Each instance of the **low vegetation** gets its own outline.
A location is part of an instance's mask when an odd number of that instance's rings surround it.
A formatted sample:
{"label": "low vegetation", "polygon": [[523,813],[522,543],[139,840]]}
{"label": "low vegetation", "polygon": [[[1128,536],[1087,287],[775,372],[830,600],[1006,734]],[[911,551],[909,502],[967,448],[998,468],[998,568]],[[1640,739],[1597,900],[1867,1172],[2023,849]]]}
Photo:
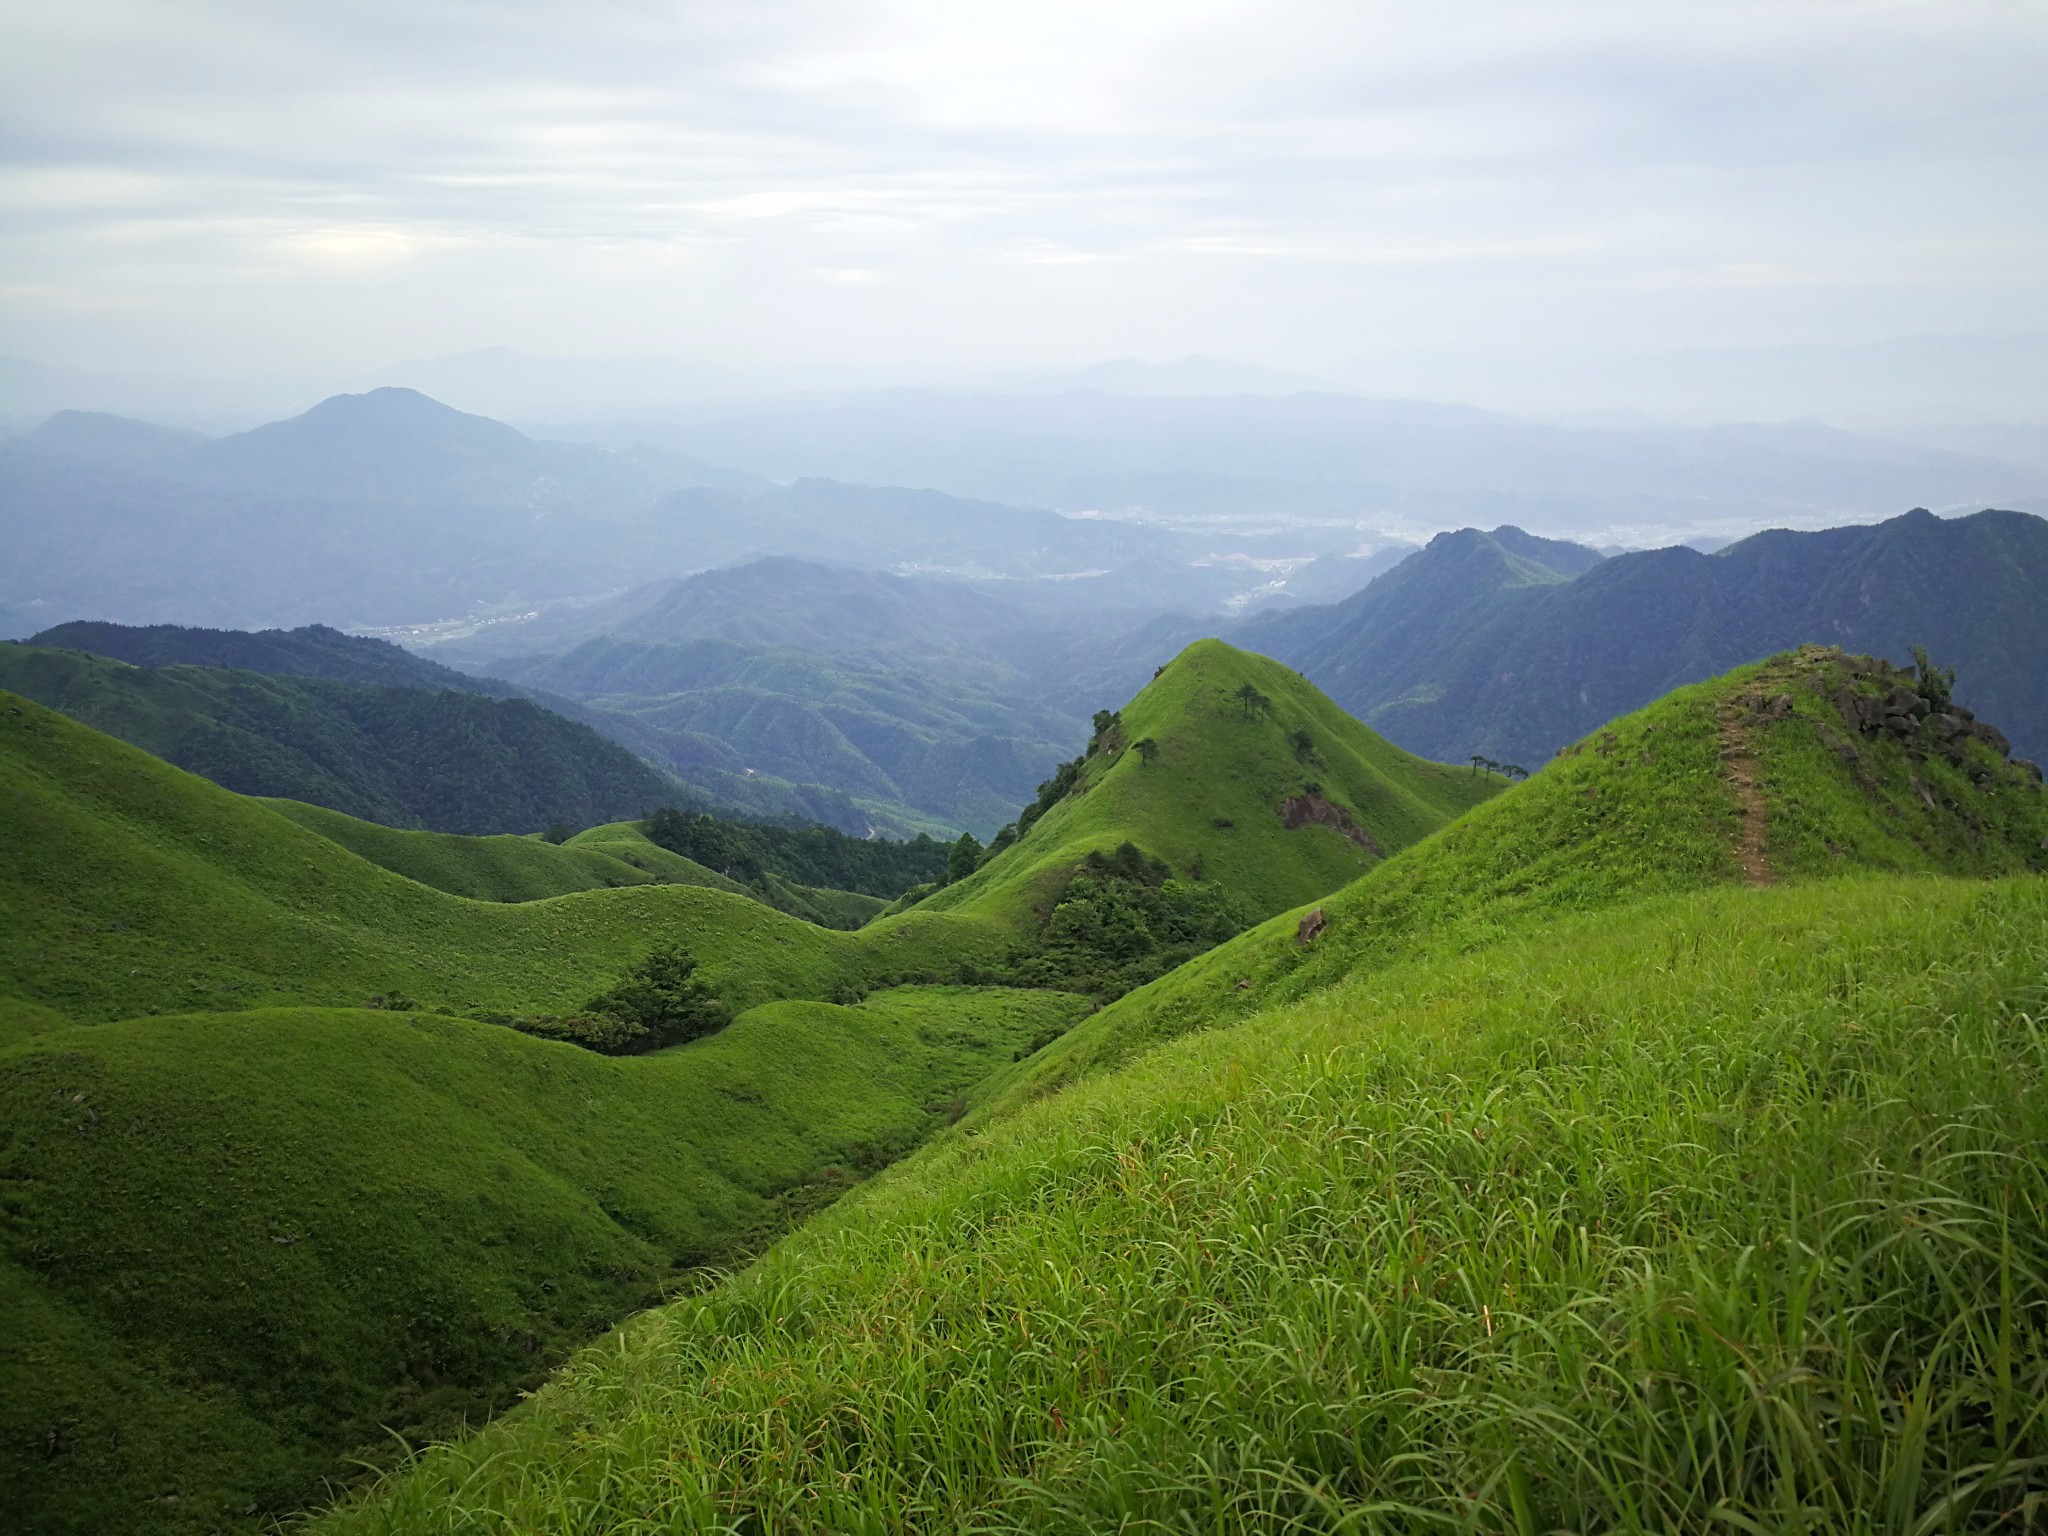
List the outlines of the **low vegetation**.
{"label": "low vegetation", "polygon": [[[0,699],[0,766],[24,813],[6,881],[4,1105],[0,1287],[30,1326],[0,1346],[5,1424],[42,1529],[215,1531],[289,1511],[388,1424],[423,1451],[324,1518],[336,1532],[442,1531],[1783,1528],[1856,1531],[2024,1526],[2048,1447],[2048,1171],[2041,977],[2048,969],[2048,796],[1927,658],[1911,673],[1812,648],[1685,690],[1592,735],[1523,783],[1399,755],[1275,664],[1204,642],[1166,666],[994,845],[931,843],[928,882],[854,934],[791,918],[755,898],[799,874],[774,839],[715,850],[755,894],[627,823],[491,851],[403,843],[390,857],[483,889],[602,859],[647,882],[520,901],[469,900],[376,866],[272,807],[237,798],[22,702]],[[580,1341],[666,1297],[570,1363],[524,1407],[483,1424]],[[897,852],[822,843],[842,876]],[[653,884],[686,865],[711,884]]]}
{"label": "low vegetation", "polygon": [[509,1405],[575,1345],[709,1265],[732,1262],[948,1124],[995,1065],[1088,1006],[1054,993],[925,988],[874,994],[855,1009],[802,1001],[758,1006],[698,1043],[620,1061],[484,1023],[415,1012],[299,1008],[144,1019],[46,1032],[1,1053],[0,1284],[10,1325],[0,1333],[0,1435],[11,1516],[38,1533],[197,1532],[254,1525],[312,1501],[359,1456],[387,1457],[400,1436],[443,1435]]}
{"label": "low vegetation", "polygon": [[2048,1450],[2048,1189],[2040,978],[2048,968],[2048,901],[2037,879],[1988,885],[1893,878],[1658,898],[1626,914],[1577,917],[1470,955],[1398,965],[1233,1028],[1187,1039],[907,1164],[727,1285],[645,1317],[565,1370],[526,1410],[420,1464],[322,1527],[337,1532],[664,1530],[1556,1529],[1961,1529],[2020,1519]]}

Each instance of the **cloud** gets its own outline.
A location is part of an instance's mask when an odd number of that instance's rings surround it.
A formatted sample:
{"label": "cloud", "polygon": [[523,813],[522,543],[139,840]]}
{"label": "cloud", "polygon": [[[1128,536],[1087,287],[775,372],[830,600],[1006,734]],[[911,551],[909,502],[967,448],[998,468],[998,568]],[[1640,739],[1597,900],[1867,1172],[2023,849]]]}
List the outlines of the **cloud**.
{"label": "cloud", "polygon": [[[956,0],[735,0],[731,3],[318,0],[69,0],[0,22],[0,345],[60,361],[348,366],[491,344],[596,355],[653,352],[898,376],[1140,353],[1218,352],[1351,377],[1362,353],[1404,347],[1460,353],[1865,338],[1912,330],[2026,328],[2048,324],[2048,223],[2037,190],[2048,178],[2048,12],[1989,0],[1476,1],[1454,7],[1373,0],[1057,0],[960,6]],[[50,306],[21,296],[53,286],[101,295],[101,304]]]}

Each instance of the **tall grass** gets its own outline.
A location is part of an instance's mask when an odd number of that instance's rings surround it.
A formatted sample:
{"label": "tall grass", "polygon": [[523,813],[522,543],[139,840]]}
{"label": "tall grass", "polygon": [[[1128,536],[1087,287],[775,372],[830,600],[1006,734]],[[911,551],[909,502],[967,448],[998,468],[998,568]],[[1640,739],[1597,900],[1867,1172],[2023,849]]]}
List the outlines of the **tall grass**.
{"label": "tall grass", "polygon": [[646,1318],[583,1357],[518,1415],[419,1464],[329,1521],[336,1532],[973,1531],[1783,1530],[1908,1533],[2036,1529],[2048,1520],[2048,1086],[2048,885],[1888,880],[1666,898],[1623,917],[1585,918],[1477,955],[1417,963],[1174,1045],[905,1165],[726,1285]]}

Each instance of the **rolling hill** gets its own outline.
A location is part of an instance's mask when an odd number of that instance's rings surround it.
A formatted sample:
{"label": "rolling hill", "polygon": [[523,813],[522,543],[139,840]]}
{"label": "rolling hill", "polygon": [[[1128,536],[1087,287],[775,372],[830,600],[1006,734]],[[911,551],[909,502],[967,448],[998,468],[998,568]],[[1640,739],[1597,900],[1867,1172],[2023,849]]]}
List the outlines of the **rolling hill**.
{"label": "rolling hill", "polygon": [[1629,718],[1323,901],[1319,928],[1290,912],[1084,1022],[1046,1052],[1094,1052],[907,1161],[719,1287],[659,1309],[580,1357],[522,1411],[434,1453],[319,1524],[335,1533],[744,1527],[798,1530],[1345,1529],[1773,1528],[1789,1508],[1812,1530],[1991,1525],[2024,1517],[2048,1443],[2048,1246],[2048,1066],[2035,1018],[2048,951],[2048,808],[2037,778],[1900,677],[1836,652],[1807,651],[1686,690]]}
{"label": "rolling hill", "polygon": [[1534,764],[1603,723],[1678,687],[1804,643],[1837,645],[1904,663],[1917,643],[1957,670],[1964,701],[1999,721],[2026,756],[2048,755],[2048,521],[2024,513],[1991,511],[1947,520],[1918,510],[1876,525],[1754,535],[1710,555],[1677,546],[1591,562],[1510,529],[1446,534],[1342,604],[1275,615],[1227,632],[1231,640],[1296,665],[1345,709],[1415,752],[1455,760],[1478,753]]}
{"label": "rolling hill", "polygon": [[[522,699],[588,728],[691,787],[694,799],[727,815],[820,822],[846,832],[895,836],[991,829],[1087,728],[1079,718],[1034,700],[1020,675],[982,659],[972,664],[1009,685],[937,677],[894,664],[708,639],[668,645],[596,638],[561,656],[503,656],[500,669],[521,680],[471,675],[375,638],[310,624],[294,630],[224,630],[79,622],[54,626],[30,638],[30,646],[83,651],[144,667],[196,666],[353,684]],[[837,573],[842,584],[896,580],[870,571]],[[762,602],[771,611],[786,606],[770,587]],[[471,653],[457,645],[440,654]]]}
{"label": "rolling hill", "polygon": [[0,684],[242,793],[309,801],[387,825],[472,833],[540,831],[556,823],[579,827],[643,814],[684,795],[679,784],[595,732],[525,700],[267,675],[215,667],[139,667],[78,651],[0,645]]}
{"label": "rolling hill", "polygon": [[1500,789],[1499,777],[1417,759],[1362,728],[1288,668],[1210,639],[1188,647],[1124,708],[1021,837],[967,878],[928,897],[918,910],[987,913],[1021,925],[1042,921],[1067,876],[1089,853],[1108,853],[1127,840],[1180,875],[1217,882],[1259,917],[1336,888]]}
{"label": "rolling hill", "polygon": [[[1060,988],[986,985],[1037,932],[998,876],[1007,858],[1042,885],[1097,844],[1140,838],[1182,858],[1206,835],[1139,793],[1122,832],[1108,815],[1126,788],[1092,783],[1093,815],[1053,814],[987,867],[991,884],[842,933],[782,915],[624,826],[596,827],[565,844],[391,830],[309,806],[242,798],[17,696],[0,696],[0,775],[17,815],[1,857],[0,1113],[12,1129],[1,1155],[0,1288],[20,1325],[0,1347],[6,1473],[39,1531],[239,1529],[307,1503],[357,1455],[377,1456],[381,1424],[415,1436],[444,1434],[507,1405],[568,1349],[712,1263],[742,1255],[977,1106],[984,1085],[1070,1028],[1094,1003]],[[571,1010],[661,943],[680,943],[736,1019],[708,1040],[620,1061],[515,1032],[492,1019]],[[1197,810],[1234,809],[1247,826],[1247,899],[1260,909],[1348,867],[1350,843],[1320,824],[1288,829],[1264,776],[1249,772]],[[1166,740],[1192,744],[1220,726],[1208,716],[1177,733],[1171,712],[1244,676],[1283,691],[1279,668],[1217,647],[1182,658],[1133,714]],[[1492,787],[1471,775],[1415,764],[1379,746],[1380,835],[1397,838]],[[1296,686],[1274,705],[1325,727],[1332,786],[1367,784],[1353,757],[1375,747]],[[1264,719],[1232,742],[1248,764],[1274,755],[1280,724]],[[1392,794],[1403,774],[1453,786],[1436,805]]]}

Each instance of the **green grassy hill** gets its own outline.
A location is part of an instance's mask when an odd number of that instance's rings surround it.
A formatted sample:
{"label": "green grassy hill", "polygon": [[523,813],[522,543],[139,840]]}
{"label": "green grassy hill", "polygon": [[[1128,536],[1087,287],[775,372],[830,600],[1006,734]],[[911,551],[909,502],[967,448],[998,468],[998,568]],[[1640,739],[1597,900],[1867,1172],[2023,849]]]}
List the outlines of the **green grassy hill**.
{"label": "green grassy hill", "polygon": [[0,645],[0,687],[16,691],[238,792],[308,801],[389,825],[462,833],[538,832],[555,823],[580,826],[638,815],[683,796],[678,784],[594,731],[525,701],[192,666],[144,668],[82,652]]}
{"label": "green grassy hill", "polygon": [[2019,1528],[2048,1445],[2040,1404],[2048,1392],[2048,1059],[2037,1019],[2048,954],[2048,884],[1865,877],[1759,892],[1734,885],[1561,920],[1473,954],[1402,964],[1232,1028],[1198,1035],[901,1165],[724,1286],[643,1317],[569,1366],[531,1403],[321,1524],[333,1533],[783,1531],[1785,1529],[1842,1531]]}
{"label": "green grassy hill", "polygon": [[701,1266],[742,1253],[956,1117],[992,1066],[1087,1005],[1058,993],[916,988],[876,994],[856,1008],[795,1001],[753,1008],[711,1039],[644,1058],[614,1060],[469,1021],[353,1010],[281,1009],[142,1020],[55,1031],[0,1053],[1,1289],[10,1326],[0,1332],[0,1438],[10,1509],[37,1533],[240,1529],[313,1500],[347,1454],[388,1455],[387,1431],[440,1434],[505,1406],[570,1347]]}
{"label": "green grassy hill", "polygon": [[[288,1005],[358,1006],[396,991],[438,1010],[552,1010],[576,1006],[658,943],[682,943],[699,961],[702,976],[735,1008],[787,996],[824,997],[842,985],[906,975],[951,975],[963,960],[995,959],[1008,941],[992,924],[964,915],[919,913],[889,920],[858,935],[827,931],[727,891],[675,884],[641,885],[510,904],[461,899],[380,868],[259,801],[237,796],[16,696],[0,695],[0,777],[8,796],[11,834],[0,846],[0,993],[84,1023],[159,1013]],[[632,848],[632,838],[613,830],[606,837]]]}
{"label": "green grassy hill", "polygon": [[610,823],[587,829],[557,846],[535,836],[502,835],[478,837],[396,829],[294,801],[271,799],[263,802],[295,822],[330,839],[376,865],[451,894],[498,902],[527,901],[584,890],[646,884],[694,885],[752,897],[780,911],[826,927],[854,930],[889,905],[883,898],[805,885],[771,874],[748,886],[651,842],[636,822]]}
{"label": "green grassy hill", "polygon": [[[1221,884],[1259,918],[1331,891],[1500,790],[1500,777],[1425,761],[1394,747],[1344,714],[1288,667],[1207,639],[1188,647],[1121,711],[1118,725],[1092,748],[1072,786],[1015,842],[968,877],[926,898],[916,910],[985,914],[1023,929],[1040,921],[1082,857],[1130,841],[1180,875]],[[1156,743],[1149,760],[1136,743]]]}
{"label": "green grassy hill", "polygon": [[1909,737],[1863,732],[1842,718],[1842,692],[1882,700],[1900,681],[1836,652],[1810,648],[1675,692],[1563,753],[1539,774],[1316,905],[1328,927],[1312,944],[1298,942],[1302,908],[1282,914],[1114,1003],[1056,1046],[1015,1070],[1002,1096],[1006,1104],[1129,1057],[1151,1043],[1312,994],[1360,971],[1425,954],[1457,954],[1556,918],[1746,877],[1741,857],[1747,789],[1760,796],[1760,879],[1822,877],[1852,869],[1984,876],[2048,870],[2048,806],[2034,778],[1985,741],[1958,737],[1952,762],[1926,727]]}
{"label": "green grassy hill", "polygon": [[1804,652],[1677,695],[1630,718],[1320,904],[1326,925],[1305,943],[1290,912],[1084,1022],[1045,1054],[1079,1053],[977,1125],[908,1160],[727,1284],[644,1317],[580,1358],[527,1407],[414,1467],[324,1524],[335,1532],[991,1529],[1765,1529],[1934,1531],[2019,1523],[2048,1452],[2048,1058],[2039,1024],[2048,954],[2048,807],[2037,781],[1961,715],[1899,709],[1904,681],[1831,652]]}
{"label": "green grassy hill", "polygon": [[[652,853],[664,855],[660,872],[613,854],[612,847],[630,848],[628,841],[571,841],[558,847],[532,835],[473,836],[397,829],[287,799],[267,799],[262,802],[294,822],[337,843],[374,864],[445,892],[487,901],[512,902],[532,900],[583,890],[666,881],[739,891],[738,883],[647,844]],[[601,833],[632,825],[627,822],[589,830]]]}

